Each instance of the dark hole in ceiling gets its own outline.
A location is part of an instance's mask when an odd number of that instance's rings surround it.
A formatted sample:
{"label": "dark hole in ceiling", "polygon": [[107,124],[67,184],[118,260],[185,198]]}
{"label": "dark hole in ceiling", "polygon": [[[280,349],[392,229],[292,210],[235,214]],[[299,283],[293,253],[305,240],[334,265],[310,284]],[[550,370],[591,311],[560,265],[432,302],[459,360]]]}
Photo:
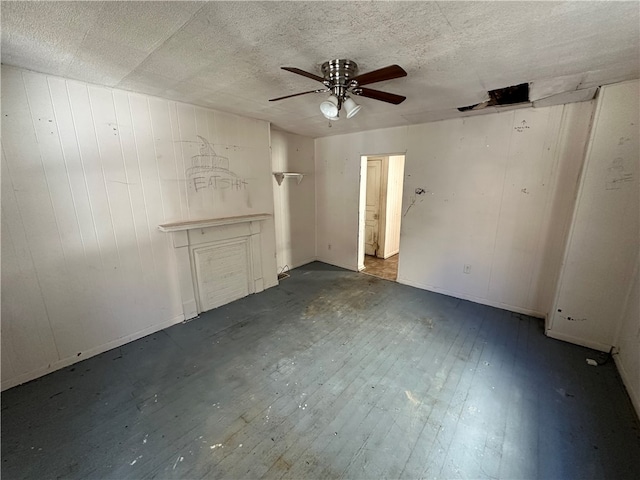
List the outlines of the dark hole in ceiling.
{"label": "dark hole in ceiling", "polygon": [[481,103],[463,107],[459,107],[458,110],[462,112],[470,110],[476,110],[490,106],[501,105],[508,105],[529,102],[529,83],[523,83],[518,85],[492,90],[488,92],[490,99],[487,101]]}

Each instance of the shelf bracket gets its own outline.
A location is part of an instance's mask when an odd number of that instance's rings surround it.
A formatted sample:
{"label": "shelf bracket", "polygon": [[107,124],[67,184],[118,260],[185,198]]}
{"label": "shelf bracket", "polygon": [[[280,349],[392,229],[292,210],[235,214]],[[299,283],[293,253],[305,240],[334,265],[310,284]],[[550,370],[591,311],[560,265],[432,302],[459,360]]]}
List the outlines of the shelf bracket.
{"label": "shelf bracket", "polygon": [[278,184],[280,186],[285,178],[295,178],[298,185],[299,184],[300,184],[304,176],[305,175],[300,173],[286,172],[274,172],[273,174]]}

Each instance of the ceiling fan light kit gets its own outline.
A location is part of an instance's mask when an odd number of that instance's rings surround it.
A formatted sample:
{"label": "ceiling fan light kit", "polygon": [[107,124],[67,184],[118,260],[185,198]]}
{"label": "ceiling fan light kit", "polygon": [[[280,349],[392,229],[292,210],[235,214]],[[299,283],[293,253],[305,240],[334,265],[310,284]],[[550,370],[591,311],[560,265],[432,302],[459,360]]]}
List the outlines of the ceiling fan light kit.
{"label": "ceiling fan light kit", "polygon": [[282,67],[282,69],[323,83],[326,88],[299,93],[276,98],[269,101],[277,101],[311,93],[330,93],[329,97],[320,104],[320,109],[325,118],[335,121],[340,118],[340,111],[344,105],[347,118],[352,118],[363,108],[351,98],[353,94],[397,105],[403,102],[406,97],[386,92],[362,87],[364,85],[407,76],[406,71],[397,65],[393,65],[369,72],[358,76],[358,66],[354,61],[346,59],[338,59],[325,62],[321,67],[323,77],[302,70],[294,67]]}
{"label": "ceiling fan light kit", "polygon": [[324,101],[320,105],[320,109],[323,114],[326,118],[331,119],[338,118],[339,114],[339,101],[337,97],[332,94]]}
{"label": "ceiling fan light kit", "polygon": [[347,114],[347,118],[351,118],[357,114],[361,109],[362,108],[360,105],[356,104],[354,100],[352,98],[348,97],[347,97],[344,102],[343,104],[345,108]]}

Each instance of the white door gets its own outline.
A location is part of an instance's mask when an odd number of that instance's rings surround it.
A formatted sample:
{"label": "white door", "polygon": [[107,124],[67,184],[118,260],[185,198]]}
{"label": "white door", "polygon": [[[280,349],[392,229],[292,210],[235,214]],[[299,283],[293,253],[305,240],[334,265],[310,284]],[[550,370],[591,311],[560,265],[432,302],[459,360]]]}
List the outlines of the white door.
{"label": "white door", "polygon": [[367,165],[366,205],[365,218],[365,254],[375,256],[378,248],[378,237],[380,209],[380,191],[381,169],[382,165],[381,160],[368,160]]}

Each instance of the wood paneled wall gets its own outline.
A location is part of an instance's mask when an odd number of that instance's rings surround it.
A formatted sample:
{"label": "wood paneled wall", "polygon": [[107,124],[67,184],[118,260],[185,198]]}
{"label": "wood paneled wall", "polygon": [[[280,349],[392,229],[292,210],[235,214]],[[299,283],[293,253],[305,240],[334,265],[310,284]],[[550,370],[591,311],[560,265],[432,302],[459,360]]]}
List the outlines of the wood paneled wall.
{"label": "wood paneled wall", "polygon": [[[159,224],[173,221],[274,212],[268,123],[153,97],[83,83],[2,66],[2,389],[9,387],[183,320],[170,236],[156,230]],[[273,219],[265,221],[262,250],[265,288],[277,284]]]}

